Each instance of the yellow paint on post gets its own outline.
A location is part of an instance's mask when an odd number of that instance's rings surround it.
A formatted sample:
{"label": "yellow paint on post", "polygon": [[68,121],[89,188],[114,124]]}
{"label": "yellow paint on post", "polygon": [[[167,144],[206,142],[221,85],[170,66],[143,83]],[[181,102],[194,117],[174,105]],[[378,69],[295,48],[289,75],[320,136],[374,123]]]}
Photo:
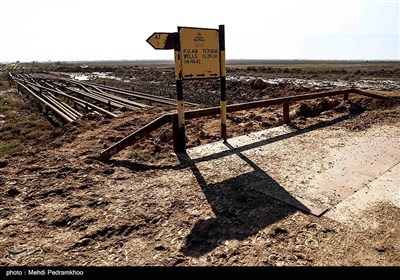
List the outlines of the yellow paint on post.
{"label": "yellow paint on post", "polygon": [[181,79],[180,75],[181,71],[180,63],[181,65],[180,58],[180,52],[178,51],[174,51],[175,65],[175,80],[179,80]]}
{"label": "yellow paint on post", "polygon": [[181,27],[179,30],[179,34],[181,54],[181,66],[182,78],[185,80],[191,79],[214,78],[220,77],[220,65],[219,34],[218,30],[210,29],[202,29]]}
{"label": "yellow paint on post", "polygon": [[183,127],[184,125],[185,120],[184,119],[184,107],[183,100],[178,100],[177,103],[178,119],[178,121],[179,127]]}
{"label": "yellow paint on post", "polygon": [[226,107],[227,102],[221,100],[221,104],[220,102],[221,108],[221,139],[222,137],[225,141],[227,138],[227,124],[226,126],[227,118],[227,105]]}
{"label": "yellow paint on post", "polygon": [[221,122],[222,124],[226,124],[227,118],[227,101],[220,101],[221,111]]}

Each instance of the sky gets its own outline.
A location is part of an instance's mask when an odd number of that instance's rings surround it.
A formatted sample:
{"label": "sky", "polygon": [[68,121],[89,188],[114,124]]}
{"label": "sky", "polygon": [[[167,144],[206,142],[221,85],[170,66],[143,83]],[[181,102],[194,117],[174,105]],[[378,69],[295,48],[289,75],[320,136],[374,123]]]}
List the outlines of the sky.
{"label": "sky", "polygon": [[140,1],[126,0],[0,0],[0,62],[27,61],[136,60],[159,59],[173,60],[173,50],[154,50],[145,40],[154,32],[176,32],[178,26],[209,28],[217,28],[221,24],[225,24],[226,52],[226,59],[315,59],[338,60],[400,60],[400,17],[400,0],[389,1],[345,0],[323,0],[319,1],[303,0],[245,0],[144,0]]}

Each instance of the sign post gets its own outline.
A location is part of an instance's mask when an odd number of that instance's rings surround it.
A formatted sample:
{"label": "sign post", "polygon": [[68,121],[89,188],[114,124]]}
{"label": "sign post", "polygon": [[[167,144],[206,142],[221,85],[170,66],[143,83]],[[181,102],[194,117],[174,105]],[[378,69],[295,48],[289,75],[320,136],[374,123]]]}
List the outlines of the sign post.
{"label": "sign post", "polygon": [[220,100],[221,114],[221,138],[223,138],[225,142],[227,139],[227,128],[226,124],[227,118],[227,109],[226,104],[227,106],[226,93],[226,76],[225,53],[225,30],[224,25],[220,25],[219,28],[219,36],[220,58],[220,72],[221,94]]}
{"label": "sign post", "polygon": [[187,27],[178,27],[178,32],[174,33],[168,33],[154,32],[146,41],[156,49],[174,49],[175,65],[175,77],[177,92],[177,117],[173,119],[174,149],[175,153],[186,153],[186,148],[185,123],[184,114],[183,91],[183,80],[206,79],[220,79],[221,85],[221,95],[220,99],[221,113],[221,136],[226,142],[227,136],[227,129],[226,122],[227,118],[226,95],[226,77],[225,54],[225,32],[224,25],[220,25],[218,29],[211,29]]}
{"label": "sign post", "polygon": [[181,54],[181,49],[179,37],[179,33],[174,33],[174,46],[175,68],[175,75],[177,94],[177,121],[175,118],[173,121],[173,128],[174,150],[177,153],[186,153],[186,146],[185,123],[184,114],[183,91],[183,85],[181,77],[181,70],[180,66]]}

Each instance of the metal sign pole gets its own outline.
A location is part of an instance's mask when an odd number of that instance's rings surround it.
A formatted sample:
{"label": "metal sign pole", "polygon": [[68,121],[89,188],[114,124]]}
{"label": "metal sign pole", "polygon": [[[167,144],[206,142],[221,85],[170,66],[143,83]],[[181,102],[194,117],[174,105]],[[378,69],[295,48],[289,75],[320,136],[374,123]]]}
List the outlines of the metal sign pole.
{"label": "metal sign pole", "polygon": [[225,141],[227,138],[227,133],[226,122],[227,118],[226,95],[226,77],[225,54],[225,36],[224,25],[220,25],[218,29],[199,28],[189,27],[178,27],[178,32],[172,33],[154,32],[146,41],[155,49],[174,49],[175,59],[175,76],[177,92],[177,109],[178,113],[173,117],[173,128],[174,150],[177,153],[186,153],[185,118],[184,114],[183,93],[183,80],[206,79],[216,79],[220,78],[221,84],[221,136]]}
{"label": "metal sign pole", "polygon": [[224,25],[219,25],[219,37],[220,59],[220,70],[221,92],[220,102],[221,110],[221,138],[223,138],[225,142],[227,138],[227,128],[226,124],[227,118],[227,112],[226,89],[226,76],[225,53],[225,30]]}
{"label": "metal sign pole", "polygon": [[179,153],[186,153],[186,146],[185,125],[184,114],[183,93],[183,89],[181,67],[181,55],[179,34],[174,32],[174,43],[175,65],[175,75],[177,94],[177,113],[178,111],[177,118],[173,118],[173,138],[174,152]]}

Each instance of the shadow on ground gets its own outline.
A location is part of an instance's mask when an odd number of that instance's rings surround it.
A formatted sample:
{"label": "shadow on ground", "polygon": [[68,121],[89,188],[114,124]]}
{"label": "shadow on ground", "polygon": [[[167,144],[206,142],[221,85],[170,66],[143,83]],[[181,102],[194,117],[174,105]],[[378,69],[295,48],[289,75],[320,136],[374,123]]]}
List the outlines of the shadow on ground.
{"label": "shadow on ground", "polygon": [[[216,217],[205,220],[201,220],[197,221],[191,232],[186,239],[186,243],[182,249],[183,254],[190,256],[198,257],[214,249],[225,240],[233,239],[242,240],[256,233],[267,226],[274,223],[295,212],[296,208],[280,202],[255,190],[253,185],[261,182],[287,198],[292,200],[296,200],[288,193],[275,181],[263,171],[246,158],[248,163],[253,167],[256,167],[253,172],[243,174],[216,184],[207,184],[204,178],[194,163],[190,167],[205,195]],[[297,200],[296,202],[300,208],[305,208]],[[243,159],[244,155],[238,155]]]}
{"label": "shadow on ground", "polygon": [[[294,127],[295,131],[236,148],[225,142],[228,150],[200,158],[192,159],[186,154],[179,154],[180,164],[168,166],[157,166],[133,163],[126,160],[115,160],[111,162],[116,166],[122,166],[130,169],[135,172],[151,169],[172,169],[177,170],[189,167],[194,175],[216,217],[205,220],[200,220],[196,222],[190,233],[186,238],[186,243],[180,250],[187,256],[198,257],[211,251],[226,240],[242,240],[248,238],[269,225],[281,220],[298,210],[309,212],[309,209],[297,200],[264,171],[242,153],[242,152],[303,134],[321,128],[330,126],[352,117],[352,115],[345,115],[332,120],[320,123],[301,129]],[[254,170],[248,173],[242,174],[219,183],[208,184],[195,163],[208,161],[231,155],[237,155]],[[280,200],[278,200],[259,191],[261,189],[267,190]],[[221,168],[229,168],[229,166],[221,166]]]}
{"label": "shadow on ground", "polygon": [[[197,221],[186,239],[186,243],[181,250],[185,255],[197,257],[211,251],[226,240],[243,240],[255,234],[264,228],[286,217],[300,209],[305,212],[310,212],[310,210],[289,193],[264,171],[242,153],[242,152],[309,132],[323,127],[327,127],[349,118],[349,114],[335,119],[313,125],[303,129],[298,129],[289,133],[236,148],[225,142],[228,150],[200,158],[192,159],[186,154],[179,155],[182,164],[189,166],[204,194],[216,217]],[[195,163],[208,161],[230,155],[236,155],[248,164],[254,171],[242,174],[219,183],[208,184]],[[261,193],[260,189],[268,190],[275,198]],[[221,169],[230,167],[221,165]]]}

